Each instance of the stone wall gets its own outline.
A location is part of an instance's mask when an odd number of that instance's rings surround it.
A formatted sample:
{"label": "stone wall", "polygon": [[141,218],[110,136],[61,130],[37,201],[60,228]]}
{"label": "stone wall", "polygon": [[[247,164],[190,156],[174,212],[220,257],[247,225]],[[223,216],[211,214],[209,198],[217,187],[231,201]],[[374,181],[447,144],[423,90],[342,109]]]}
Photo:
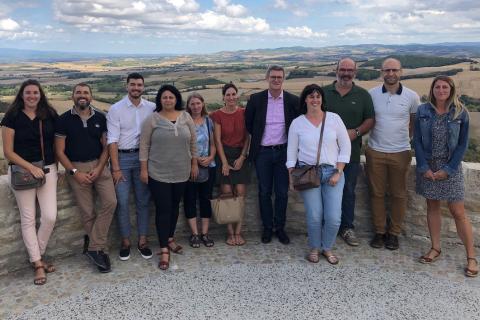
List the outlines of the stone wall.
{"label": "stone wall", "polygon": [[[0,198],[0,274],[4,274],[27,266],[27,254],[21,237],[20,220],[18,210],[15,199],[8,185],[8,176],[4,175],[0,177],[0,194],[4,195]],[[73,199],[71,191],[65,179],[61,178],[59,182],[58,193],[58,215],[56,225],[49,243],[47,254],[53,257],[64,256],[81,253],[82,237],[84,233],[79,217],[78,210]],[[466,209],[472,221],[476,244],[480,245],[480,163],[463,163],[466,188]],[[428,233],[426,222],[426,205],[425,200],[414,193],[414,166],[409,175],[409,193],[408,206],[404,234],[409,237],[414,236],[427,237]],[[365,233],[372,231],[368,194],[365,176],[362,170],[357,185],[356,226],[358,232]],[[303,203],[298,193],[291,192],[289,200],[287,218],[287,232],[306,233]],[[258,211],[256,183],[249,186],[246,202],[246,208],[245,231],[258,232],[262,229]],[[444,206],[443,213],[442,236],[448,238],[457,239],[454,220],[449,216],[448,210]],[[177,237],[181,243],[186,244],[189,232],[181,209],[177,233]],[[223,242],[226,232],[226,227],[213,224],[210,232],[215,240]],[[119,240],[115,218],[110,231],[110,246],[117,248]],[[155,247],[157,243],[154,226],[154,209],[152,204],[150,239]],[[132,224],[136,220],[132,216]]]}

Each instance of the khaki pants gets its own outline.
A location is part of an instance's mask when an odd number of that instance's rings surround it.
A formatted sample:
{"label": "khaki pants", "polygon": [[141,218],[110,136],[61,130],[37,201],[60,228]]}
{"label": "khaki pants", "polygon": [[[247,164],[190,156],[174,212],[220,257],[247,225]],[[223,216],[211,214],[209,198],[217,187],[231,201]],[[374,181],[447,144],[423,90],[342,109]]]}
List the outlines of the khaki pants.
{"label": "khaki pants", "polygon": [[379,152],[367,147],[365,154],[366,156],[366,169],[369,183],[373,222],[376,234],[385,234],[386,230],[386,220],[385,197],[387,190],[387,186],[391,199],[391,224],[388,233],[398,236],[401,232],[407,204],[407,177],[412,157],[410,150],[396,153],[389,153]]}
{"label": "khaki pants", "polygon": [[[77,182],[73,176],[67,175],[67,179],[73,191],[77,204],[80,209],[81,217],[85,230],[90,239],[90,242],[88,250],[92,251],[105,250],[109,229],[117,203],[114,185],[110,171],[105,167],[99,177],[91,185],[82,185]],[[87,162],[71,162],[80,172],[88,172],[94,169],[98,160]],[[95,211],[95,198],[98,198],[100,205],[99,209]],[[96,191],[97,197],[93,196]]]}

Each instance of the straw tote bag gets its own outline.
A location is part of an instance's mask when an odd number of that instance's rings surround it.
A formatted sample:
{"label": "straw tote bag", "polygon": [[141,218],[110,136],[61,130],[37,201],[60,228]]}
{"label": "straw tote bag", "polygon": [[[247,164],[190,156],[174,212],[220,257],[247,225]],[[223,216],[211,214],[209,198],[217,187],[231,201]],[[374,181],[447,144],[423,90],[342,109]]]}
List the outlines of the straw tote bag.
{"label": "straw tote bag", "polygon": [[234,188],[233,184],[231,183],[232,193],[224,194],[219,195],[217,198],[211,200],[212,214],[214,219],[217,224],[227,224],[241,222],[243,219],[245,208],[245,200],[243,196],[238,196]]}

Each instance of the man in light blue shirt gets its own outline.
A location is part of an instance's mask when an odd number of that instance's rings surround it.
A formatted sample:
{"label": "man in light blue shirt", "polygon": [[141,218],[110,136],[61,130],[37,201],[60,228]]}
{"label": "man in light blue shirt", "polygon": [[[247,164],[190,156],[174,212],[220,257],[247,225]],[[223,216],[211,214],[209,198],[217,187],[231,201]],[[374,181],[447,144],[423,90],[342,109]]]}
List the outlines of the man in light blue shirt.
{"label": "man in light blue shirt", "polygon": [[138,238],[137,248],[143,258],[148,259],[152,258],[152,252],[147,243],[147,237],[149,222],[149,206],[150,194],[148,186],[140,181],[139,143],[142,124],[145,120],[156,108],[155,104],[142,98],[144,90],[144,77],[138,73],[130,73],[127,78],[127,89],[128,95],[111,107],[107,115],[108,141],[112,172],[118,202],[116,212],[122,241],[118,258],[123,261],[130,259],[130,229],[129,196],[132,184],[135,192]]}

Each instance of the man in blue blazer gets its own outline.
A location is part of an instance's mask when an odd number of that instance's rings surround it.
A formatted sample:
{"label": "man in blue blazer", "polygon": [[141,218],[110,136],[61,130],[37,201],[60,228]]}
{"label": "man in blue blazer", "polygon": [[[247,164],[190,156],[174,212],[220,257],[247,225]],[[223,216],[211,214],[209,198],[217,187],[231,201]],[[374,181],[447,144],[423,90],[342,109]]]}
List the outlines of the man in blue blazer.
{"label": "man in blue blazer", "polygon": [[[293,119],[299,115],[299,98],[283,90],[282,87],[285,76],[284,67],[273,65],[267,69],[266,77],[269,87],[268,89],[252,95],[247,103],[245,115],[246,128],[251,135],[251,143],[249,155],[249,159],[255,163],[259,192],[259,207],[263,225],[262,242],[267,244],[271,241],[274,229],[277,237],[282,244],[288,244],[290,240],[284,229],[285,225],[288,197],[289,179],[286,167],[286,157],[288,130]],[[272,204],[272,188],[275,193],[275,205]]]}

